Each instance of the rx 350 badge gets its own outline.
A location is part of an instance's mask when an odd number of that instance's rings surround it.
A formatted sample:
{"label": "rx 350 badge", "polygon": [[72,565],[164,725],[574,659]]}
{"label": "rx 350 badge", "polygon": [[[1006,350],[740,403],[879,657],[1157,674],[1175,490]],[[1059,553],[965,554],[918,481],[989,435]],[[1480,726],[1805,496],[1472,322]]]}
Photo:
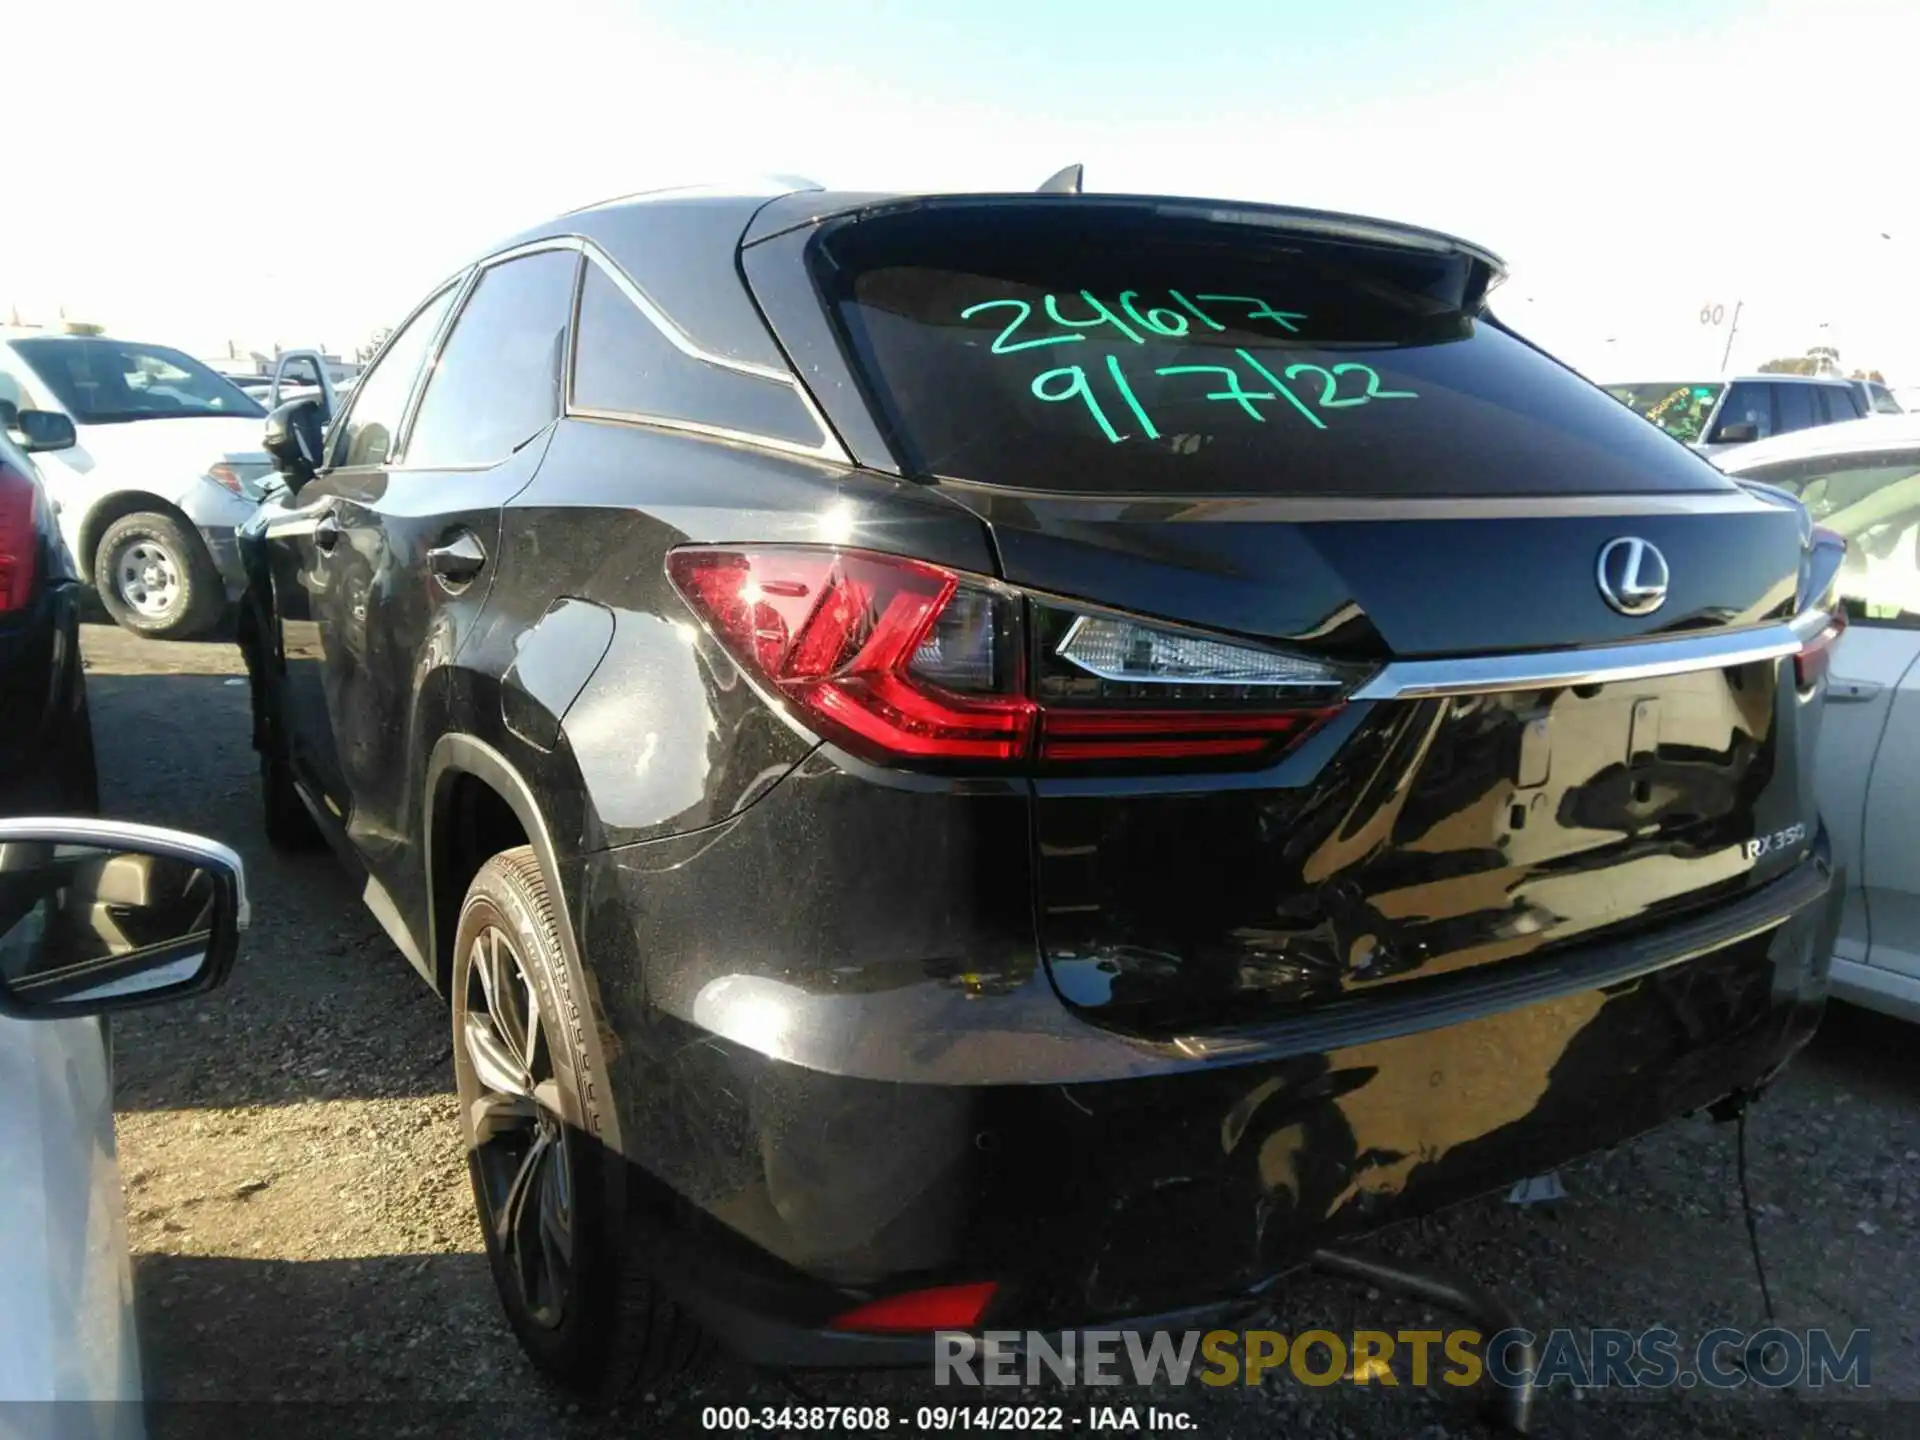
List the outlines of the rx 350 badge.
{"label": "rx 350 badge", "polygon": [[1803,823],[1798,823],[1783,829],[1766,834],[1757,835],[1746,842],[1743,847],[1745,856],[1749,861],[1756,861],[1765,856],[1787,850],[1803,842],[1807,836],[1807,826]]}

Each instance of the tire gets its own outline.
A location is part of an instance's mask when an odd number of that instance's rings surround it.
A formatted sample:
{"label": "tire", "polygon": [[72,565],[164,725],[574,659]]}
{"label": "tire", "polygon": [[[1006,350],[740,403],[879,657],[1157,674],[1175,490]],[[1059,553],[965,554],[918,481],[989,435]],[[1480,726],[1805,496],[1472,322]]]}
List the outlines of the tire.
{"label": "tire", "polygon": [[[661,1292],[642,1263],[644,1247],[628,1215],[623,1159],[589,1134],[583,1095],[611,1104],[606,1084],[580,1042],[575,990],[545,882],[529,846],[489,858],[475,877],[461,908],[451,974],[453,1056],[473,1193],[500,1302],[525,1352],[552,1381],[596,1404],[615,1404],[637,1385],[657,1382],[693,1366],[711,1345],[692,1319]],[[531,994],[533,1024],[525,1023]],[[576,1017],[556,1026],[548,1018]]]}
{"label": "tire", "polygon": [[93,580],[102,605],[117,624],[134,633],[158,639],[179,639],[202,633],[218,622],[225,608],[225,595],[220,577],[200,535],[178,519],[160,512],[141,512],[121,517],[108,527],[96,548]]}

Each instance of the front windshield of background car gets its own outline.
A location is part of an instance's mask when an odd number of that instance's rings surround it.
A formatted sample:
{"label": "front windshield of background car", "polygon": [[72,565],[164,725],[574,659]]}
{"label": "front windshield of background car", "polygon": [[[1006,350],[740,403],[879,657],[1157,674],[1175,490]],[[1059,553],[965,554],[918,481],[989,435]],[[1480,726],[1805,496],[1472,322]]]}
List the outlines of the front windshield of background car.
{"label": "front windshield of background car", "polygon": [[1688,444],[1700,440],[1705,423],[1725,388],[1725,383],[1658,382],[1606,386],[1608,393],[1673,437]]}
{"label": "front windshield of background car", "polygon": [[267,411],[234,384],[190,356],[172,348],[99,338],[17,339],[11,345],[77,424],[110,424],[152,419],[218,416],[263,419]]}

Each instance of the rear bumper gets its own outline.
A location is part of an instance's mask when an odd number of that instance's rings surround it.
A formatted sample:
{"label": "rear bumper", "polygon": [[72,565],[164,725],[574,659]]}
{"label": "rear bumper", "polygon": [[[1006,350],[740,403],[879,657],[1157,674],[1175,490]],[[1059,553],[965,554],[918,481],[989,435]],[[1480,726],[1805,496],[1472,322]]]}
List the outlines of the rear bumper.
{"label": "rear bumper", "polygon": [[[916,1364],[929,1353],[927,1340],[834,1332],[830,1319],[873,1295],[989,1279],[1001,1286],[983,1323],[994,1328],[1189,1325],[1251,1307],[1259,1290],[1324,1245],[1505,1186],[1767,1081],[1813,1033],[1824,999],[1839,896],[1822,834],[1812,854],[1767,886],[1697,922],[1553,954],[1475,990],[1443,978],[1390,1001],[1302,1018],[1257,1034],[1149,1044],[1074,1019],[1032,961],[903,962],[893,979],[788,970],[779,982],[729,943],[740,918],[707,912],[708,978],[687,993],[666,964],[643,1024],[623,1018],[589,921],[587,938],[623,1048],[611,1068],[627,1154],[660,1188],[660,1277],[739,1354],[780,1365]],[[669,847],[641,872],[618,850],[585,860],[576,915],[645,915],[650,932],[692,921],[675,913],[702,867],[742,865],[725,826]],[[809,917],[771,881],[735,908],[771,907],[804,935]]]}

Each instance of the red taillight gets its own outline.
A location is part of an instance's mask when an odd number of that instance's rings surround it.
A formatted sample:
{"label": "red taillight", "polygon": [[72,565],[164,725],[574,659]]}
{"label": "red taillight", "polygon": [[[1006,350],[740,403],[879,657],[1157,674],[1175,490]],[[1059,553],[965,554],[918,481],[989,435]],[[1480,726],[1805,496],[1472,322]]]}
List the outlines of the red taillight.
{"label": "red taillight", "polygon": [[998,1288],[996,1282],[982,1282],[914,1291],[869,1302],[830,1320],[829,1329],[870,1333],[930,1332],[946,1330],[968,1330],[976,1327]]}
{"label": "red taillight", "polygon": [[[699,548],[678,549],[668,557],[669,574],[694,611],[739,663],[792,704],[809,727],[856,753],[882,761],[1091,763],[1161,761],[1249,761],[1295,744],[1339,707],[1339,688],[1327,694],[1314,661],[1279,658],[1272,664],[1308,688],[1291,696],[1236,682],[1259,677],[1244,667],[1270,658],[1232,642],[1105,618],[1093,622],[1076,675],[1031,692],[1025,669],[1021,595],[1009,588],[902,557],[801,547]],[[1150,652],[1156,634],[1169,648],[1151,663],[1216,666],[1221,683],[1154,685],[1124,672],[1129,654]],[[1065,640],[1056,654],[1071,657]]]}
{"label": "red taillight", "polygon": [[1796,678],[1799,689],[1804,692],[1813,690],[1829,671],[1834,647],[1847,626],[1847,616],[1844,609],[1837,608],[1832,612],[1828,625],[1817,635],[1805,642],[1794,658]]}
{"label": "red taillight", "polygon": [[0,462],[0,614],[25,608],[33,589],[39,540],[35,518],[36,487],[28,477]]}
{"label": "red taillight", "polygon": [[923,662],[921,651],[933,640],[936,622],[960,589],[958,577],[937,567],[899,558],[847,552],[773,548],[753,551],[681,550],[668,556],[669,574],[695,610],[733,654],[796,706],[812,726],[858,753],[878,758],[1008,761],[1026,754],[1037,706],[1003,686],[983,693],[964,693],[936,682],[942,671]]}
{"label": "red taillight", "polygon": [[1209,713],[1202,711],[1048,711],[1043,716],[1040,750],[1042,760],[1076,761],[1161,758],[1191,759],[1257,755],[1279,742],[1296,742],[1339,707],[1263,714]]}

